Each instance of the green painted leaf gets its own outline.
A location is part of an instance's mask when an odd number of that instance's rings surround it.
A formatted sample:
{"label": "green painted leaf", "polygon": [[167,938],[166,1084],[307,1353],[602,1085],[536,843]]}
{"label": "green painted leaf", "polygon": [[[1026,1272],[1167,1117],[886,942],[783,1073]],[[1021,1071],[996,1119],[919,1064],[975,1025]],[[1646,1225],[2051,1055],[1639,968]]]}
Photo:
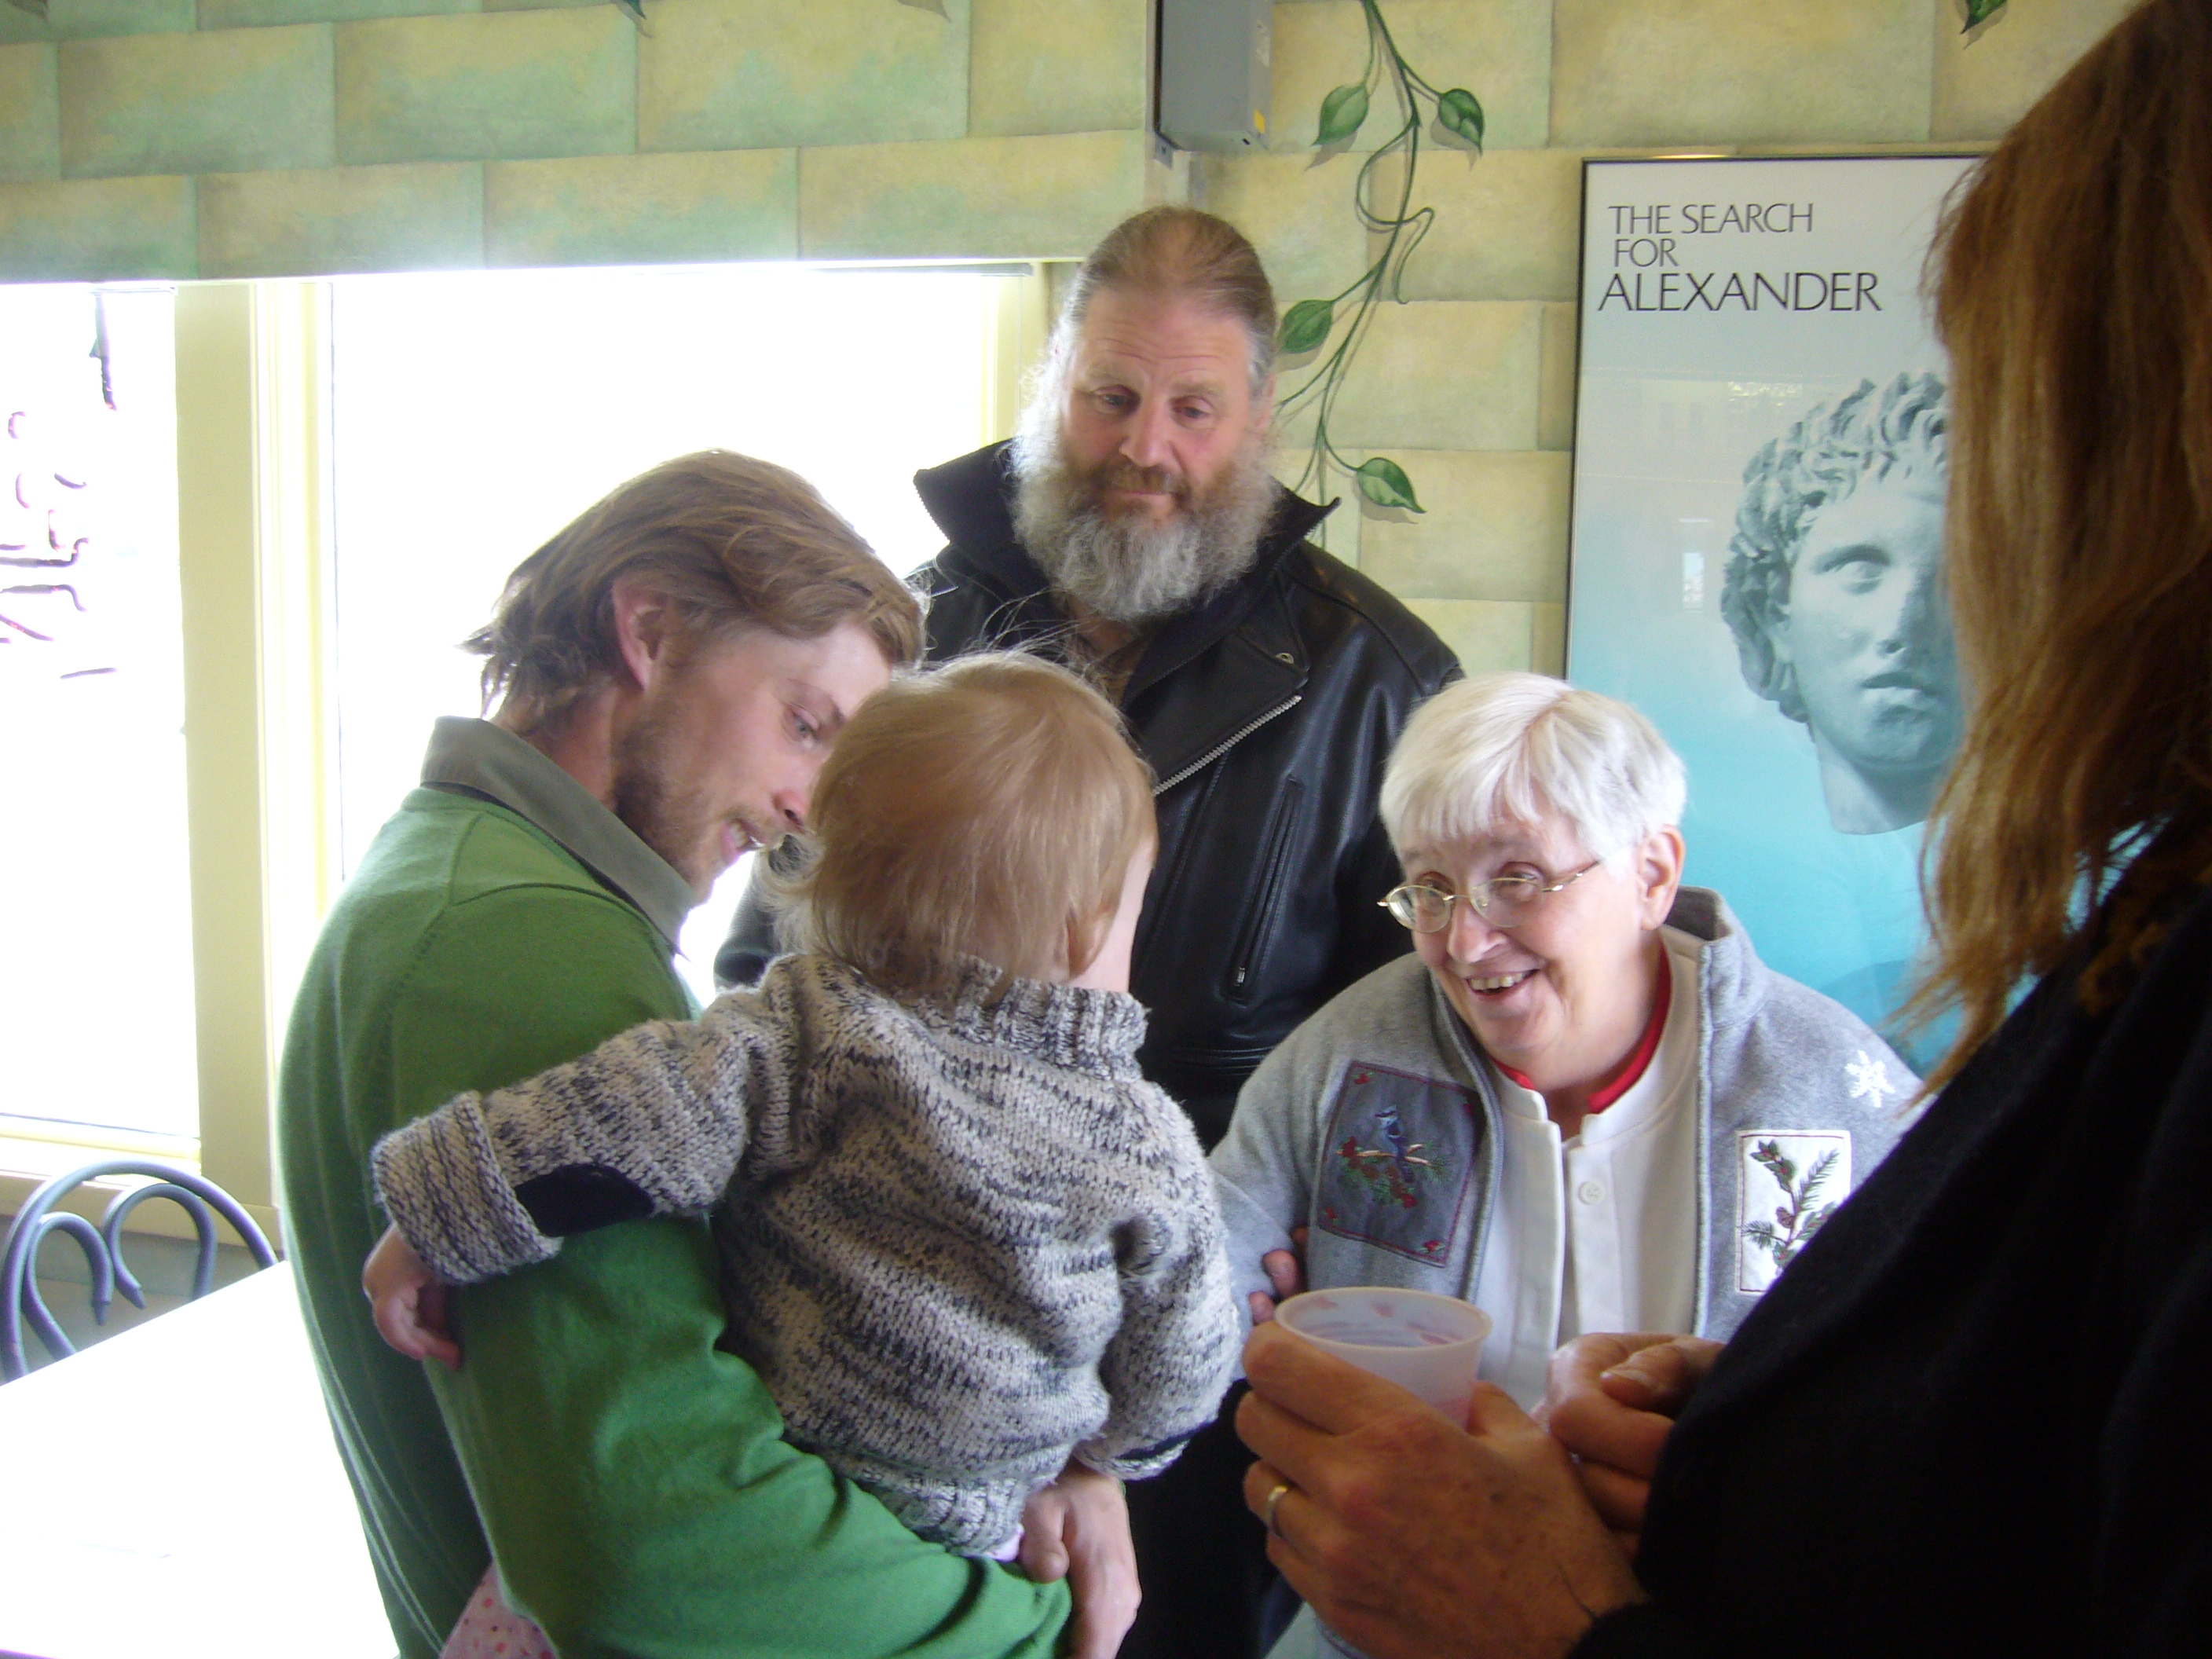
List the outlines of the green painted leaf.
{"label": "green painted leaf", "polygon": [[2006,4],[2008,0],[1965,0],[1966,29],[1970,31],[1995,16]]}
{"label": "green painted leaf", "polygon": [[1325,341],[1333,325],[1333,301],[1327,300],[1305,300],[1294,304],[1283,316],[1279,331],[1279,345],[1285,354],[1297,355],[1315,349]]}
{"label": "green painted leaf", "polygon": [[1364,82],[1340,86],[1327,94],[1321,107],[1316,142],[1317,149],[1351,138],[1362,125],[1369,111],[1369,94]]}
{"label": "green painted leaf", "polygon": [[1454,88],[1443,94],[1438,105],[1438,118],[1445,128],[1463,138],[1478,149],[1481,147],[1485,129],[1485,117],[1481,106],[1473,94],[1463,88]]}
{"label": "green painted leaf", "polygon": [[1360,494],[1378,506],[1405,509],[1417,514],[1423,512],[1416,499],[1411,480],[1400,465],[1387,458],[1376,456],[1359,465],[1354,475]]}

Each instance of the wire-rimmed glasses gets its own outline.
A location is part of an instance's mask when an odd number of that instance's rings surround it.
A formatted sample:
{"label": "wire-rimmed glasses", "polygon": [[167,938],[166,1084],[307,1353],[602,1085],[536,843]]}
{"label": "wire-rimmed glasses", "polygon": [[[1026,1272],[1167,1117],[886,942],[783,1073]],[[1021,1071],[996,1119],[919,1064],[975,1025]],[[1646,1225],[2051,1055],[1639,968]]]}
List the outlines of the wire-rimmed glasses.
{"label": "wire-rimmed glasses", "polygon": [[1477,883],[1462,894],[1425,882],[1401,884],[1379,902],[1402,926],[1419,933],[1440,933],[1450,925],[1453,904],[1464,898],[1494,927],[1509,927],[1523,920],[1547,896],[1565,889],[1604,860],[1596,860],[1553,881],[1534,874],[1502,876]]}

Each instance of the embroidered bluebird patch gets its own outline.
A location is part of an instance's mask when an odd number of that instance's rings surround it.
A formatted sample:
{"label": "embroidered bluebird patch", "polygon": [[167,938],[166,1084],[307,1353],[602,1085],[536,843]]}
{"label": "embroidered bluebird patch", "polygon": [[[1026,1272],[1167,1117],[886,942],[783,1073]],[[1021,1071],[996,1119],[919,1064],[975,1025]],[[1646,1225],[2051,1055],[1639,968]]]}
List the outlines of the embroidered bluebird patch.
{"label": "embroidered bluebird patch", "polygon": [[1356,1061],[1346,1067],[1339,1086],[1319,1173],[1316,1218],[1324,1231],[1424,1262],[1448,1261],[1467,1200],[1480,1121],[1479,1098],[1458,1085]]}

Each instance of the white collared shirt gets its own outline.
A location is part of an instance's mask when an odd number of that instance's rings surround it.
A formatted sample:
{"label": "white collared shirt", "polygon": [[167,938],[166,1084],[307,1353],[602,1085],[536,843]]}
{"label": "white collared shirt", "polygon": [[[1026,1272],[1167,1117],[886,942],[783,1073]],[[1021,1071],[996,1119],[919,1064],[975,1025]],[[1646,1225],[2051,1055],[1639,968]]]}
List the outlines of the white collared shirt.
{"label": "white collared shirt", "polygon": [[1542,1398],[1547,1363],[1558,1345],[1584,1331],[1688,1331],[1695,1313],[1699,957],[1697,941],[1671,928],[1661,930],[1672,974],[1672,994],[1658,1048],[1641,1079],[1603,1111],[1585,1117],[1579,1134],[1563,1139],[1541,1097],[1490,1067],[1501,1109],[1498,1192],[1474,1299],[1496,1322],[1485,1349],[1480,1373],[1528,1408]]}

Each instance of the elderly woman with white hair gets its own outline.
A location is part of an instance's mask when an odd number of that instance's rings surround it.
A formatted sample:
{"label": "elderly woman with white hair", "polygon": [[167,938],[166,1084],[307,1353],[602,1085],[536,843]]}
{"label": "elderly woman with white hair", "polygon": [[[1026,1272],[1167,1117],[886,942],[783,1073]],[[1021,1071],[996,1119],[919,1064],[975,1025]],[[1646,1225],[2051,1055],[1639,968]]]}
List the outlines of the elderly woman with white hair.
{"label": "elderly woman with white hair", "polygon": [[1841,1006],[1766,969],[1717,893],[1681,886],[1684,768],[1649,722],[1627,704],[1535,674],[1498,672],[1450,686],[1414,714],[1388,765],[1381,810],[1406,879],[1382,902],[1412,933],[1416,950],[1347,988],[1291,1035],[1249,1080],[1213,1162],[1232,1238],[1232,1264],[1263,1294],[1259,1261],[1304,1226],[1308,1283],[1415,1287],[1471,1299],[1495,1321],[1481,1373],[1527,1407],[1540,1399],[1553,1350],[1583,1332],[1680,1332],[1721,1339],[1900,1133],[1917,1080],[1878,1036]]}

